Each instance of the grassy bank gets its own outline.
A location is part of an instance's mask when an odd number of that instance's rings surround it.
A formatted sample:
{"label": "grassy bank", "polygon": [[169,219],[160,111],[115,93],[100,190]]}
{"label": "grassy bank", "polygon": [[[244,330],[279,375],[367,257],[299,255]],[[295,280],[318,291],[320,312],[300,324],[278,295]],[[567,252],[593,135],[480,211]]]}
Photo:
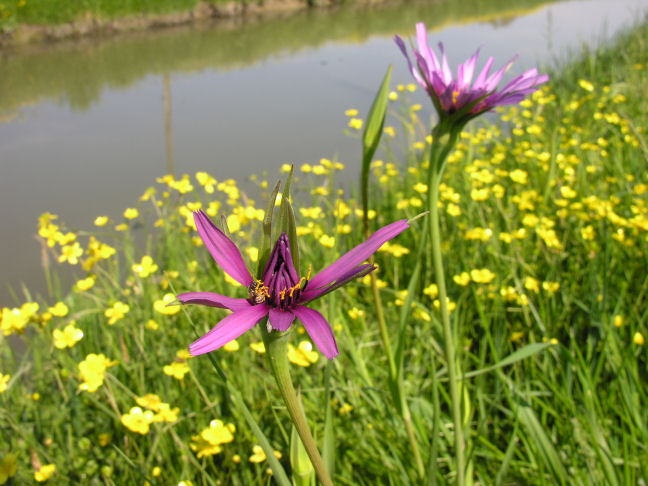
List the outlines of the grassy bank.
{"label": "grassy bank", "polygon": [[[360,15],[353,9],[352,18],[326,27],[326,38],[335,38],[343,35],[350,25],[357,25],[353,34],[354,38],[361,38],[371,32],[386,30],[393,32],[395,18],[386,14],[381,15],[380,11],[398,9],[398,2],[357,0],[271,0],[267,1],[239,0],[163,0],[127,1],[104,0],[90,1],[58,0],[10,0],[0,3],[0,35],[0,44],[19,44],[32,40],[57,39],[170,26],[212,19],[240,19],[286,17],[286,12],[304,10],[309,7],[361,7],[362,11]],[[432,2],[407,2],[408,10],[400,9],[396,14],[404,30],[410,25],[426,16],[431,25],[439,26],[444,24],[515,16],[553,1],[541,0],[519,0],[513,5],[505,0],[465,0],[460,4],[445,0],[439,0]],[[321,38],[321,32],[316,29],[303,32],[307,38]],[[285,42],[284,35],[277,35],[270,43]],[[254,50],[266,49],[258,45]],[[240,27],[241,22],[237,21],[235,26]],[[298,24],[304,25],[300,18]]]}
{"label": "grassy bank", "polygon": [[[464,370],[482,370],[466,379],[470,400],[465,410],[469,465],[482,484],[636,484],[648,478],[648,365],[644,340],[648,332],[648,239],[647,116],[648,24],[620,37],[616,45],[590,53],[552,76],[550,84],[521,105],[500,113],[501,122],[471,124],[449,159],[442,194],[444,244],[454,320],[461,320],[465,334],[457,336]],[[218,221],[222,214],[251,267],[255,261],[264,206],[275,178],[258,177],[259,193],[243,195],[235,183],[202,174],[162,178],[117,221],[96,220],[97,228],[74,230],[50,214],[38,222],[52,294],[24,297],[24,305],[2,310],[0,364],[0,461],[17,464],[14,483],[30,483],[36,474],[56,484],[264,484],[270,481],[266,458],[255,449],[257,441],[233,395],[205,357],[188,358],[185,346],[196,338],[191,322],[203,333],[227,313],[221,309],[164,307],[175,293],[198,290],[245,296],[215,265],[197,237],[189,215],[201,207]],[[311,349],[300,325],[292,334],[292,370],[317,438],[324,437],[324,415],[331,410],[336,484],[409,484],[417,479],[407,436],[387,390],[388,368],[375,321],[373,299],[366,283],[357,283],[330,295],[316,306],[334,326],[341,354],[331,363]],[[453,436],[445,382],[447,374],[431,264],[424,263],[422,287],[414,290],[413,315],[405,330],[405,389],[431,482],[451,482]],[[336,182],[350,177],[340,162],[325,160],[298,167],[295,194],[302,266],[318,270],[363,239],[356,195],[339,191]],[[425,192],[421,153],[427,143],[417,109],[407,101],[408,88],[394,86],[381,160],[372,163],[372,228],[422,212]],[[288,471],[290,431],[254,330],[214,355],[246,403]],[[399,319],[421,229],[416,225],[378,252],[379,275],[390,335],[396,340]],[[56,285],[56,265],[76,265],[79,281],[72,290]],[[530,343],[546,347],[528,358],[503,360]],[[19,338],[28,346],[23,354],[14,343]],[[134,236],[145,242],[140,248],[133,245]]]}

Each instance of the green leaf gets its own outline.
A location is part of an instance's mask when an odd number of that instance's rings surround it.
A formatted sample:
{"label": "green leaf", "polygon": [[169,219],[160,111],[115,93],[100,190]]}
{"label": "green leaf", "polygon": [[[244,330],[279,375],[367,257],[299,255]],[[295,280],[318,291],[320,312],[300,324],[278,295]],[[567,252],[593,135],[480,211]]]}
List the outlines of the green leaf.
{"label": "green leaf", "polygon": [[516,399],[519,406],[517,410],[517,416],[520,422],[526,430],[531,442],[535,446],[556,480],[556,484],[570,484],[571,482],[556,450],[551,440],[547,435],[543,426],[538,419],[534,411],[526,401],[519,394]]}
{"label": "green leaf", "polygon": [[368,221],[367,217],[368,207],[368,191],[369,169],[371,161],[379,144],[382,135],[388,100],[389,85],[393,66],[390,65],[375,98],[368,114],[362,139],[363,147],[363,157],[361,173],[361,188],[362,202],[364,213],[364,217],[365,231],[368,227]]}
{"label": "green leaf", "polygon": [[551,343],[534,343],[525,346],[511,354],[494,365],[467,373],[462,376],[457,377],[458,380],[474,377],[514,363],[525,359],[543,350],[552,345]]}
{"label": "green leaf", "polygon": [[300,438],[294,425],[292,427],[290,442],[290,461],[294,486],[311,486],[315,479],[315,472],[306,450]]}
{"label": "green leaf", "polygon": [[326,364],[325,373],[325,407],[326,411],[324,429],[324,435],[322,451],[323,461],[327,471],[332,478],[334,476],[335,454],[335,437],[333,425],[333,413],[331,403],[331,396],[330,383],[332,362]]}

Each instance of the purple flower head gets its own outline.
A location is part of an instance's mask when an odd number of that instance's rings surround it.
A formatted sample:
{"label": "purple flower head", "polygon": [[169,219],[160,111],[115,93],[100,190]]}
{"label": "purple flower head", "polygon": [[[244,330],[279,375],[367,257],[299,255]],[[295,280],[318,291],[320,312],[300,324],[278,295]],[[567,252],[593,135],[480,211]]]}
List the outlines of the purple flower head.
{"label": "purple flower head", "polygon": [[386,242],[409,227],[407,220],[399,220],[378,230],[366,241],[357,246],[310,279],[310,268],[307,276],[299,276],[294,266],[287,235],[283,232],[275,243],[260,280],[255,280],[247,268],[238,248],[209,218],[203,211],[196,211],[193,216],[197,229],[205,245],[218,265],[235,280],[247,287],[249,298],[233,298],[210,292],[189,292],[176,296],[183,304],[197,304],[228,309],[233,311],[206,334],[188,346],[192,355],[200,355],[219,348],[251,329],[265,317],[269,316],[269,326],[276,331],[287,331],[297,317],[301,321],[314,343],[324,355],[331,359],[339,353],[336,341],[329,323],[319,312],[303,305],[334,290],[356,278],[364,276],[377,268],[373,265],[361,263],[366,260]]}
{"label": "purple flower head", "polygon": [[394,39],[406,58],[411,72],[415,79],[429,93],[440,118],[455,118],[464,123],[484,112],[501,105],[517,104],[527,95],[537,90],[538,86],[548,81],[548,75],[538,75],[537,69],[531,69],[513,79],[501,91],[496,89],[503,76],[513,63],[517,56],[512,59],[501,69],[489,75],[494,60],[490,57],[473,82],[479,51],[458,67],[456,80],[454,79],[445,54],[443,44],[439,43],[442,58],[440,63],[435,53],[428,45],[427,31],[424,23],[416,23],[418,49],[412,49],[416,62],[416,67],[412,64],[403,41],[397,34]]}

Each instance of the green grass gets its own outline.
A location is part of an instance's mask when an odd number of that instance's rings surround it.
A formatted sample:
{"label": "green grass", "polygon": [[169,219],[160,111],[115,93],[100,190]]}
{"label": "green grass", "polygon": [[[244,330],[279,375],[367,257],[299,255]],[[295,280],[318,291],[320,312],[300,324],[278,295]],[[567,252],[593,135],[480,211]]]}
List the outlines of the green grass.
{"label": "green grass", "polygon": [[[549,84],[526,103],[501,113],[502,121],[471,123],[449,161],[445,176],[442,226],[450,299],[458,305],[451,316],[463,331],[457,338],[463,372],[491,370],[466,378],[467,457],[475,477],[483,484],[636,484],[648,478],[648,374],[645,346],[634,342],[636,333],[647,336],[648,192],[646,133],[648,106],[644,93],[648,68],[648,24],[621,36],[616,44],[587,54],[553,74]],[[191,177],[192,189],[170,178],[156,185],[147,201],[136,202],[140,215],[115,232],[115,220],[104,227],[76,232],[85,249],[90,234],[119,250],[89,270],[97,279],[90,291],[71,291],[56,285],[58,242],[50,251],[51,296],[24,296],[41,304],[18,337],[6,336],[0,347],[0,372],[11,377],[0,397],[0,459],[10,452],[17,454],[16,484],[32,482],[35,464],[57,464],[52,484],[143,484],[146,477],[153,484],[268,484],[267,463],[249,463],[256,440],[232,396],[205,356],[187,360],[190,372],[178,381],[162,371],[195,336],[188,316],[204,333],[227,312],[195,306],[171,316],[154,311],[154,302],[170,291],[209,290],[243,297],[246,292],[227,283],[203,246],[194,245],[196,234],[186,223],[190,203],[219,201],[218,216],[240,214],[228,222],[239,245],[259,247],[260,223],[244,218],[241,207],[263,208],[271,188],[258,178],[259,192],[244,198],[229,182],[209,192]],[[360,282],[337,291],[315,305],[334,325],[341,355],[327,365],[325,357],[309,367],[292,367],[313,430],[321,442],[326,408],[333,405],[335,484],[405,484],[418,482],[407,436],[388,389],[388,372],[368,286]],[[405,332],[405,388],[420,448],[432,482],[452,482],[453,439],[439,316],[429,295],[417,288],[413,312]],[[425,178],[419,142],[425,145],[424,125],[402,91],[392,104],[386,125],[394,128],[395,136],[385,135],[383,164],[373,163],[370,205],[377,213],[372,228],[422,212],[423,195],[416,184]],[[301,207],[322,208],[321,218],[296,209],[301,235],[301,266],[312,263],[315,271],[362,240],[356,193],[338,195],[336,182],[354,177],[345,170],[321,175],[301,173],[294,194]],[[287,417],[263,357],[248,347],[261,338],[255,329],[238,339],[240,350],[213,352],[289,471]],[[397,323],[415,257],[413,252],[399,256],[379,251],[377,259],[389,331],[396,340]],[[153,423],[147,435],[131,432],[120,421],[145,393],[154,393],[179,411],[176,423]],[[236,425],[233,442],[223,444],[221,454],[199,459],[189,445],[213,418]],[[80,390],[78,364],[90,353],[102,353],[119,363],[108,369],[103,383],[94,394]],[[51,332],[73,322],[85,335],[73,348],[55,349]],[[487,283],[456,284],[451,277],[487,267],[495,276]],[[148,253],[161,268],[142,279],[130,267]],[[421,232],[420,220],[391,243],[414,249]],[[529,343],[555,342],[523,360],[502,361]],[[110,326],[104,312],[117,301],[129,304],[130,312]],[[70,308],[66,316],[47,319],[46,310],[60,300]],[[423,261],[423,288],[433,282],[430,262]],[[11,326],[7,308],[1,325],[6,334],[20,334]],[[335,236],[335,247],[322,246],[320,235]],[[292,332],[295,345],[308,337],[298,328]],[[341,218],[338,198],[353,210]],[[324,390],[329,372],[332,400],[327,402]],[[466,237],[479,227],[484,241]],[[348,224],[350,233],[335,233],[339,224]],[[151,318],[159,324],[157,331],[146,327]],[[152,476],[156,465],[164,470],[160,477]]]}

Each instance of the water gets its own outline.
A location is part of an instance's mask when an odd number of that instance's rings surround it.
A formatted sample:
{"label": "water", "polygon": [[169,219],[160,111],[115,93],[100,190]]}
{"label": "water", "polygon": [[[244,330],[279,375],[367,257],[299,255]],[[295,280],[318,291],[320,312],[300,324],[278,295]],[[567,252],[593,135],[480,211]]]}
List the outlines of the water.
{"label": "water", "polygon": [[[365,114],[389,63],[394,64],[393,84],[411,82],[404,60],[392,40],[392,35],[412,36],[415,22],[421,20],[435,30],[430,41],[444,41],[452,66],[466,59],[481,44],[483,57],[495,56],[497,68],[516,53],[521,54],[510,75],[540,64],[549,64],[586,44],[598,43],[644,15],[648,0],[593,0],[562,2],[521,1],[512,9],[508,0],[473,0],[449,7],[413,4],[365,11],[351,8],[303,12],[284,19],[226,25],[210,24],[127,35],[115,38],[75,40],[48,46],[29,46],[0,53],[0,225],[2,229],[0,305],[15,305],[8,287],[19,291],[22,283],[35,293],[45,292],[45,280],[40,264],[40,245],[34,237],[38,215],[46,211],[58,214],[71,228],[90,229],[97,214],[118,218],[126,207],[134,205],[144,189],[172,168],[177,175],[206,170],[219,179],[234,178],[242,182],[251,174],[266,170],[274,175],[281,163],[315,163],[322,157],[336,157],[352,169],[358,165],[360,142],[344,135],[346,108],[356,108]],[[170,139],[165,128],[165,99],[170,102]],[[429,106],[420,89],[414,99]]]}

